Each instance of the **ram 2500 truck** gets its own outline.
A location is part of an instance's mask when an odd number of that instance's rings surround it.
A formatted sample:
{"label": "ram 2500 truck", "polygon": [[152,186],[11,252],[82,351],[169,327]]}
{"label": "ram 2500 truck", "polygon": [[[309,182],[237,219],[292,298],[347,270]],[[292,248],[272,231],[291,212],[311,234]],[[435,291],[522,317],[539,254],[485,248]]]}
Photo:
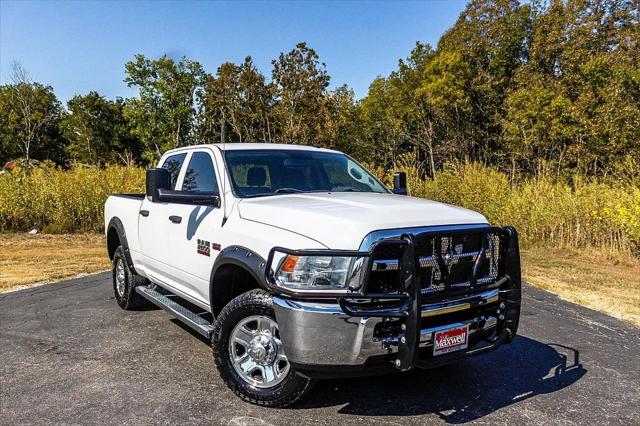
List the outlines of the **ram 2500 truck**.
{"label": "ram 2500 truck", "polygon": [[163,154],[157,168],[146,170],[146,194],[109,196],[104,208],[108,253],[113,265],[113,285],[116,302],[126,311],[151,301],[210,340],[215,364],[226,385],[243,400],[266,406],[284,406],[297,401],[317,378],[373,374],[437,366],[497,348],[515,337],[520,316],[521,286],[518,241],[514,228],[491,226],[483,215],[459,207],[407,196],[405,174],[396,174],[392,191],[349,156],[331,150],[291,145],[247,144],[202,145],[175,149]]}

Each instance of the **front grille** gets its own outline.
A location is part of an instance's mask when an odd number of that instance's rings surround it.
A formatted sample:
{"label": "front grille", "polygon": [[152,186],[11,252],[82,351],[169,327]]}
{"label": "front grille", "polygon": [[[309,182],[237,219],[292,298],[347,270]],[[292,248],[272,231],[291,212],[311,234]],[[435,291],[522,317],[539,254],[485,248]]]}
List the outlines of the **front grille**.
{"label": "front grille", "polygon": [[[505,245],[499,232],[489,232],[482,230],[475,230],[467,233],[435,234],[427,232],[413,235],[415,242],[415,252],[417,260],[416,275],[420,283],[422,298],[427,299],[483,291],[489,288],[504,275],[503,261]],[[387,246],[373,253],[372,259],[369,289],[382,292],[401,291],[399,272],[401,249],[392,250]]]}

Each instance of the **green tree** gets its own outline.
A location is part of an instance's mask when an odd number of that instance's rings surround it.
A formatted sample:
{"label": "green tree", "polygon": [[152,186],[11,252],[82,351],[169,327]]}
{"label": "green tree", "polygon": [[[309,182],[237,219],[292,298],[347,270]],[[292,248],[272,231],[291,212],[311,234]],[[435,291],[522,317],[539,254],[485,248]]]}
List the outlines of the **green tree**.
{"label": "green tree", "polygon": [[240,93],[242,117],[242,126],[241,133],[243,136],[242,140],[252,142],[271,142],[271,113],[273,105],[274,90],[273,85],[266,82],[265,76],[258,71],[249,55],[240,67],[239,78],[238,84]]}
{"label": "green tree", "polygon": [[110,162],[121,161],[127,164],[141,151],[129,133],[127,124],[123,116],[124,101],[119,98],[111,102],[93,91],[83,96],[76,96],[67,102],[67,111],[60,123],[62,133],[68,142],[67,149],[70,159],[86,164],[103,165]]}
{"label": "green tree", "polygon": [[[512,98],[506,103],[512,107],[505,123],[505,137],[510,141],[512,151],[517,152],[514,137],[514,124],[528,130],[545,128],[545,132],[535,131],[520,145],[539,146],[537,159],[555,163],[559,172],[566,165],[575,165],[583,171],[595,174],[606,173],[609,168],[627,156],[640,156],[640,139],[637,130],[640,119],[640,90],[638,41],[640,37],[637,2],[612,0],[555,0],[549,6],[536,9],[529,52],[529,60],[516,72],[514,88],[507,95]],[[527,116],[526,123],[519,119],[508,119],[514,115]]]}
{"label": "green tree", "polygon": [[346,85],[342,85],[329,93],[325,100],[325,113],[326,111],[325,123],[320,130],[318,141],[319,145],[327,148],[339,150],[354,155],[365,155],[365,152],[359,151],[358,146],[359,126],[358,107],[354,97],[354,91]]}
{"label": "green tree", "polygon": [[437,135],[439,119],[437,105],[433,96],[425,89],[426,77],[430,75],[428,70],[433,61],[435,54],[431,46],[417,42],[408,59],[399,61],[399,69],[391,75],[395,80],[398,93],[397,99],[402,103],[393,107],[403,110],[405,126],[404,134],[415,150],[415,160],[421,172],[427,169],[424,165],[426,159],[431,177],[435,179],[436,169],[436,152],[441,150],[441,138]]}
{"label": "green tree", "polygon": [[373,83],[367,96],[361,103],[364,127],[362,133],[372,147],[386,151],[385,162],[411,150],[420,169],[434,176],[442,161],[467,159],[491,161],[501,156],[501,120],[506,92],[512,83],[515,72],[526,61],[532,14],[530,6],[507,0],[476,0],[469,3],[454,26],[442,37],[435,51],[425,44],[418,43],[406,60],[401,60],[397,70]]}
{"label": "green tree", "polygon": [[395,108],[397,92],[394,88],[393,82],[388,79],[379,77],[370,85],[368,95],[361,101],[359,111],[359,121],[362,125],[361,136],[362,151],[369,151],[371,159],[385,167],[396,167],[397,160],[402,152],[401,147],[404,143],[403,130],[404,125],[402,112]]}
{"label": "green tree", "polygon": [[524,163],[527,170],[533,170],[539,173],[543,170],[543,162],[555,163],[557,174],[559,175],[572,143],[574,135],[579,131],[577,119],[570,100],[563,96],[561,92],[532,82],[529,86],[517,90],[510,94],[506,101],[505,114],[503,121],[504,139],[505,145],[511,154],[511,175],[513,180],[516,175],[517,163]]}
{"label": "green tree", "polygon": [[206,79],[203,93],[201,99],[201,106],[200,119],[203,139],[222,142],[236,142],[242,136],[232,132],[237,131],[240,111],[240,102],[238,77],[240,68],[229,62],[221,65],[218,69],[215,77],[210,75]]}
{"label": "green tree", "polygon": [[197,62],[183,58],[178,62],[165,56],[153,61],[141,55],[136,55],[135,60],[125,64],[127,86],[139,88],[139,97],[128,100],[124,110],[125,118],[131,123],[133,134],[140,140],[144,147],[143,157],[148,161],[152,161],[160,157],[164,151],[196,142],[195,123],[197,111],[196,102],[201,94],[204,76],[202,66]]}
{"label": "green tree", "polygon": [[[640,159],[640,17],[637,0],[557,0],[525,2],[514,0],[471,0],[454,25],[441,37],[436,48],[419,42],[390,74],[374,79],[365,98],[358,101],[346,85],[329,91],[330,78],[317,53],[303,42],[274,60],[270,81],[256,68],[250,56],[240,63],[225,63],[209,76],[195,60],[162,58],[152,60],[140,55],[126,65],[126,84],[139,89],[138,97],[110,102],[93,93],[70,101],[62,126],[57,125],[62,110],[50,87],[30,82],[23,71],[15,73],[14,83],[0,87],[0,157],[55,158],[62,164],[66,152],[76,160],[100,164],[117,159],[109,153],[132,152],[124,157],[153,161],[169,148],[200,142],[283,142],[315,145],[339,149],[388,168],[412,158],[422,175],[434,177],[445,162],[473,160],[511,170],[513,180],[518,173],[535,174],[554,166],[558,178],[575,170],[592,175],[606,175]],[[64,151],[65,138],[56,133],[60,129],[71,145]]]}
{"label": "green tree", "polygon": [[242,64],[224,63],[218,69],[215,76],[207,75],[203,91],[200,101],[200,133],[203,140],[226,142],[267,142],[271,141],[270,113],[272,104],[272,87],[266,83],[265,78],[257,69],[253,63],[251,57],[246,57]]}
{"label": "green tree", "polygon": [[63,142],[57,133],[57,126],[62,110],[61,106],[55,95],[51,86],[45,86],[39,83],[31,81],[26,71],[21,65],[14,63],[11,70],[11,76],[12,84],[0,86],[0,154],[4,160],[19,155],[28,163],[31,159],[43,159],[50,158],[61,162],[60,152],[63,147]]}
{"label": "green tree", "polygon": [[465,110],[458,109],[449,114],[449,123],[442,123],[449,129],[455,129],[455,138],[447,137],[452,150],[472,159],[483,161],[500,160],[499,156],[502,151],[500,120],[504,113],[503,102],[517,70],[528,59],[528,45],[531,32],[532,14],[530,5],[526,4],[521,5],[517,0],[473,0],[467,6],[453,27],[445,33],[439,42],[437,56],[443,56],[434,60],[435,72],[441,71],[445,74],[437,77],[440,93],[455,92],[455,103],[463,102]]}
{"label": "green tree", "polygon": [[274,85],[275,95],[275,105],[273,111],[274,118],[277,122],[277,140],[288,143],[311,144],[317,141],[321,128],[326,122],[327,113],[326,108],[327,90],[330,80],[325,64],[320,62],[317,53],[303,42],[297,44],[296,48],[287,53],[281,53],[278,59],[273,61],[272,81]]}

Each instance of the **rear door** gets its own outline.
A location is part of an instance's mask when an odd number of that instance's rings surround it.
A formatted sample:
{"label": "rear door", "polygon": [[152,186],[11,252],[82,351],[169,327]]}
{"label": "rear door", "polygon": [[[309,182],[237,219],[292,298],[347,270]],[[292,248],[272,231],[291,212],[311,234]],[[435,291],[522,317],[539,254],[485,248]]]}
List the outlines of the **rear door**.
{"label": "rear door", "polygon": [[[168,230],[168,246],[170,273],[171,278],[180,286],[180,290],[208,306],[209,281],[213,263],[220,249],[220,236],[224,209],[206,205],[172,204],[169,214],[180,218],[180,223],[172,223]],[[180,175],[179,190],[190,191],[197,191],[221,193],[219,184],[220,180],[213,151],[207,148],[192,150],[186,161],[185,171]]]}
{"label": "rear door", "polygon": [[[169,259],[169,240],[167,230],[171,228],[172,224],[169,219],[172,205],[168,203],[152,203],[149,197],[145,197],[141,206],[138,218],[138,235],[141,251],[141,263],[152,278],[167,283],[163,277],[167,272],[166,264]],[[159,165],[171,173],[171,189],[175,189],[188,153],[184,152],[170,155]]]}

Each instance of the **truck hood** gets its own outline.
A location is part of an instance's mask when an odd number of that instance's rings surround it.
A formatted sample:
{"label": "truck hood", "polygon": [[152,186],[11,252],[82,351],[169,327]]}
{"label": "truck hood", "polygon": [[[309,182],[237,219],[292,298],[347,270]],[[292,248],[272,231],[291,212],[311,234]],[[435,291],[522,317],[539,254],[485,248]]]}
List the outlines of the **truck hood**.
{"label": "truck hood", "polygon": [[[313,239],[331,249],[357,249],[366,235],[373,231],[388,229],[427,226],[488,223],[483,215],[463,208],[424,199],[385,193],[371,193],[341,192],[337,193],[287,194],[240,200],[238,206],[240,217],[291,231]],[[299,250],[305,247],[291,247]]]}

